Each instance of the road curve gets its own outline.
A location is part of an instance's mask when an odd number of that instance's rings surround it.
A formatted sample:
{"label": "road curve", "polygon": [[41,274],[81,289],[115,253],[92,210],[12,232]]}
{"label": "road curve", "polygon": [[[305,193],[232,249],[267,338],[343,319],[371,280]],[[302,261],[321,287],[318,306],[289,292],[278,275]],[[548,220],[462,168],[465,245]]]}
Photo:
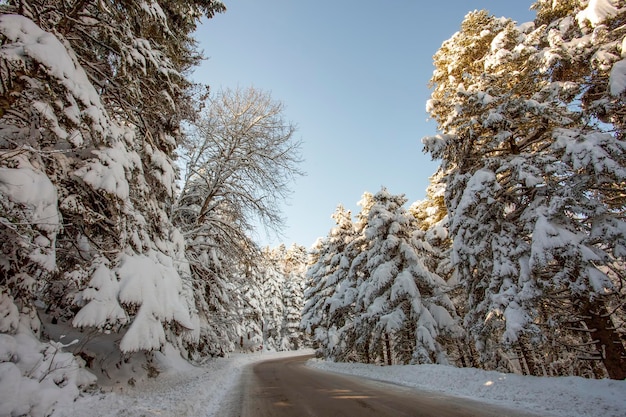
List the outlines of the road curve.
{"label": "road curve", "polygon": [[414,417],[533,417],[537,415],[507,409],[470,400],[420,391],[387,383],[326,372],[306,367],[305,362],[312,356],[300,356],[268,361],[248,366],[242,373],[239,392],[231,397],[231,403],[221,415],[229,415],[233,417],[302,417],[306,416],[333,417],[393,417],[409,416]]}

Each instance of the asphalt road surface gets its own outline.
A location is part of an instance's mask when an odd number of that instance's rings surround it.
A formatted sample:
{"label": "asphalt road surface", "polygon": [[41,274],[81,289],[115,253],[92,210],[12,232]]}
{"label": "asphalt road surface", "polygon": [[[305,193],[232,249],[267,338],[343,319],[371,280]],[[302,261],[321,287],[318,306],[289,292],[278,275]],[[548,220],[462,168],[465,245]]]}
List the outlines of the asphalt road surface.
{"label": "asphalt road surface", "polygon": [[414,417],[537,417],[537,415],[507,409],[470,400],[426,392],[382,382],[325,372],[307,367],[304,363],[312,356],[300,356],[284,359],[267,361],[252,365],[243,370],[239,390],[231,399],[228,409],[220,414],[235,417],[303,417],[308,416],[331,417],[393,417],[409,416]]}

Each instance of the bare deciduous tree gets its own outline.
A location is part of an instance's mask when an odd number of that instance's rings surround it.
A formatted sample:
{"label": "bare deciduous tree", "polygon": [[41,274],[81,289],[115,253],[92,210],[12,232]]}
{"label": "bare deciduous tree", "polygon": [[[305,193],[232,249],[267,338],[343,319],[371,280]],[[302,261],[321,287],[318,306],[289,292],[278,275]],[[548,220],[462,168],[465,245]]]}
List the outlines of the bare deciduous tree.
{"label": "bare deciduous tree", "polygon": [[187,233],[217,221],[213,226],[228,232],[249,232],[253,230],[255,218],[271,230],[280,231],[283,224],[279,204],[288,196],[290,184],[296,176],[303,175],[297,166],[301,162],[299,150],[302,142],[294,140],[295,126],[283,118],[284,104],[272,99],[269,93],[251,87],[246,89],[226,89],[208,98],[208,105],[198,121],[191,128],[182,151],[182,158],[186,163],[184,179],[174,218],[182,225]]}
{"label": "bare deciduous tree", "polygon": [[239,283],[247,276],[258,260],[258,247],[251,237],[257,225],[263,225],[266,229],[279,233],[283,225],[280,204],[288,195],[292,181],[302,173],[299,169],[301,142],[294,139],[295,125],[285,120],[283,104],[272,99],[270,94],[251,87],[246,89],[223,90],[208,98],[207,105],[196,123],[191,126],[181,151],[181,158],[185,163],[182,187],[173,211],[173,220],[185,236],[187,258],[190,264],[197,305],[208,331],[231,336],[236,332],[236,323],[223,327],[213,319],[221,314],[236,315],[237,303],[246,303]]}

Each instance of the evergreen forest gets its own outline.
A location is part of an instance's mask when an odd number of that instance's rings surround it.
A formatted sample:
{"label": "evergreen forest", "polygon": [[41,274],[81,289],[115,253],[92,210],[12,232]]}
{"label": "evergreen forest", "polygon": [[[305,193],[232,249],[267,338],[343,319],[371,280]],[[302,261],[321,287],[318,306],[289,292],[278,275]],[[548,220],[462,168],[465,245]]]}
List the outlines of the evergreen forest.
{"label": "evergreen forest", "polygon": [[427,112],[437,125],[437,134],[422,138],[423,151],[439,163],[423,200],[413,202],[384,188],[363,194],[357,214],[340,205],[332,216],[335,226],[310,249],[296,244],[268,248],[255,243],[259,227],[279,232],[284,222],[280,208],[301,170],[301,144],[281,102],[257,88],[219,89],[191,82],[190,73],[203,58],[193,31],[227,9],[219,0],[0,0],[0,378],[20,379],[28,389],[82,389],[132,367],[155,377],[154,355],[172,350],[194,364],[233,352],[314,348],[319,357],[336,361],[382,364],[444,364],[531,375],[626,379],[626,1],[536,0],[536,20],[522,24],[481,11],[469,12],[454,35],[435,53]]}

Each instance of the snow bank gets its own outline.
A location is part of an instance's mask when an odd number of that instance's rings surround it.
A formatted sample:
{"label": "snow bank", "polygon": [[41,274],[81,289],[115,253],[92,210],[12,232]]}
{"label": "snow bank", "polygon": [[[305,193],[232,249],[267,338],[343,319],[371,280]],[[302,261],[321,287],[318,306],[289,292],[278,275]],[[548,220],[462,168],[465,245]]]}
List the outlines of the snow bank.
{"label": "snow bank", "polygon": [[[533,377],[467,368],[458,368],[440,365],[382,366],[359,364],[335,363],[311,358],[306,365],[320,370],[353,375],[402,385],[428,391],[469,398],[519,410],[536,413],[543,416],[566,417],[598,416],[609,417],[626,415],[626,381],[602,380],[589,380],[577,377]],[[157,365],[161,373],[158,378],[149,379],[131,386],[126,383],[119,384],[112,388],[113,392],[82,396],[73,404],[57,408],[52,417],[75,417],[87,415],[110,417],[122,415],[126,417],[177,416],[219,416],[233,412],[242,395],[236,388],[245,365],[272,359],[311,354],[312,350],[273,353],[233,354],[227,358],[211,359],[201,366],[193,366],[181,359],[177,352],[171,347],[157,354]]]}
{"label": "snow bank", "polygon": [[[11,310],[11,320],[15,322],[19,321],[18,328],[14,334],[0,334],[0,416],[16,416],[26,415],[34,417],[49,416],[55,408],[63,405],[68,406],[79,396],[80,388],[93,384],[96,378],[84,368],[81,359],[61,350],[71,344],[71,340],[68,344],[51,341],[43,344],[32,331],[24,316],[20,318],[15,308],[9,309],[6,304],[13,303],[6,295],[0,292],[0,314]],[[7,320],[4,316],[0,322]]]}
{"label": "snow bank", "polygon": [[473,368],[461,368],[439,365],[380,366],[351,363],[334,363],[312,358],[306,364],[317,369],[369,378],[429,391],[478,400],[520,410],[558,417],[585,417],[589,416],[618,417],[626,415],[626,381],[604,380],[591,380],[579,377],[535,377],[480,370]]}

